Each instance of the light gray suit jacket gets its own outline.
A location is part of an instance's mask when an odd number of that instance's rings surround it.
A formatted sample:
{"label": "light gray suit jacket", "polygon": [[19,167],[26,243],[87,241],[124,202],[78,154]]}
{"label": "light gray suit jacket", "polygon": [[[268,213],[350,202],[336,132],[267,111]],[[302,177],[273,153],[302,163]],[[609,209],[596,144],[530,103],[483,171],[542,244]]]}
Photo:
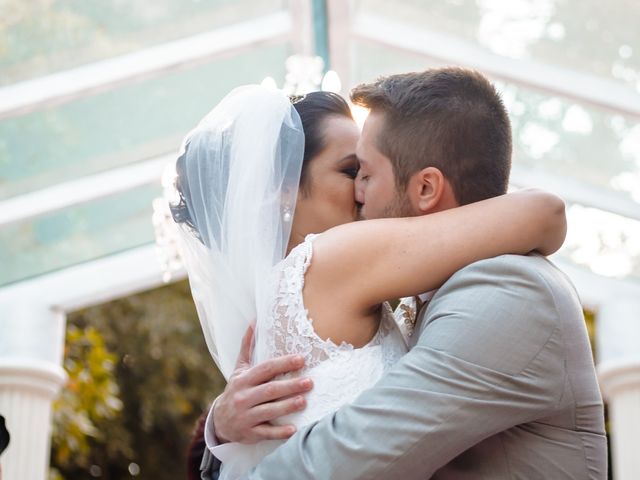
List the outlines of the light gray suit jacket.
{"label": "light gray suit jacket", "polygon": [[250,479],[430,479],[605,479],[607,474],[607,449],[603,417],[603,409],[581,307],[574,288],[564,274],[543,257],[506,255],[475,263],[457,272],[444,284],[421,314],[413,338],[415,346],[373,387],[334,414],[304,428],[269,456],[249,474]]}

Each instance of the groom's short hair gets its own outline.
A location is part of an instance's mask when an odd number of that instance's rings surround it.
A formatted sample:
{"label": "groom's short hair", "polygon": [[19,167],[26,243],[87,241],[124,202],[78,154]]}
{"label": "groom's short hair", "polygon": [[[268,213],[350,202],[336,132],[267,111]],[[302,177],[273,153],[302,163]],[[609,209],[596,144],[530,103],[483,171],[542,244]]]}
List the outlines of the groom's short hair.
{"label": "groom's short hair", "polygon": [[510,171],[512,147],[510,122],[504,105],[494,86],[481,74],[472,70],[454,67],[447,67],[383,77],[372,83],[359,85],[352,90],[351,97],[353,103],[383,114],[383,124],[377,140],[377,148],[391,160],[398,190],[404,192],[411,176],[420,170],[430,166],[438,168],[449,181],[459,204],[463,205],[506,193]]}

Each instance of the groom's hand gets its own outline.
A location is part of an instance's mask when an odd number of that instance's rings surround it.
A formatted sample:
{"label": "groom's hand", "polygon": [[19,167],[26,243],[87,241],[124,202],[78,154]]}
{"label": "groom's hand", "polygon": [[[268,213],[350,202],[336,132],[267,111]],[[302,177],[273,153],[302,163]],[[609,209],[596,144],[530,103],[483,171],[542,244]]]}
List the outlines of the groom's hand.
{"label": "groom's hand", "polygon": [[275,439],[286,439],[295,433],[295,427],[291,425],[273,425],[269,422],[285,415],[304,409],[307,401],[301,394],[312,389],[312,381],[307,378],[301,378],[274,380],[276,376],[301,369],[304,365],[304,358],[298,355],[290,355],[268,360],[251,368],[250,363],[254,332],[251,326],[245,335],[236,367],[224,391],[215,402],[213,414],[216,436],[221,443],[231,442],[254,443],[262,440]]}

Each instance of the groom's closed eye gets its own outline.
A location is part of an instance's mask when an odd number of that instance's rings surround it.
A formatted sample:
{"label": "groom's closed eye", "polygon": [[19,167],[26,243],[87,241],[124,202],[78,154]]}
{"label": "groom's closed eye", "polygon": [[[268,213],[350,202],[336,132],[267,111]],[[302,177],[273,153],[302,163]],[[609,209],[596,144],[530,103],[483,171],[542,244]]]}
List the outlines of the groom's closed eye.
{"label": "groom's closed eye", "polygon": [[364,170],[361,167],[358,172],[358,175],[356,181],[365,181],[365,182],[369,179],[370,175]]}
{"label": "groom's closed eye", "polygon": [[359,171],[357,180],[360,181],[366,181],[369,179],[370,175],[368,172],[368,162],[362,158],[358,157]]}

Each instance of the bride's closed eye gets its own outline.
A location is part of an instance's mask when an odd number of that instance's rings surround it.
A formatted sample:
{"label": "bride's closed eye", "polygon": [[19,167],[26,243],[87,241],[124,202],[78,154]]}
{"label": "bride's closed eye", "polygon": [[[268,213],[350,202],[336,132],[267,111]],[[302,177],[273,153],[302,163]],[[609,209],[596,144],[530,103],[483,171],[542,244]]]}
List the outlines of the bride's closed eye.
{"label": "bride's closed eye", "polygon": [[357,176],[359,171],[359,167],[355,166],[354,167],[350,167],[342,169],[341,171],[346,175],[353,180],[355,180]]}

